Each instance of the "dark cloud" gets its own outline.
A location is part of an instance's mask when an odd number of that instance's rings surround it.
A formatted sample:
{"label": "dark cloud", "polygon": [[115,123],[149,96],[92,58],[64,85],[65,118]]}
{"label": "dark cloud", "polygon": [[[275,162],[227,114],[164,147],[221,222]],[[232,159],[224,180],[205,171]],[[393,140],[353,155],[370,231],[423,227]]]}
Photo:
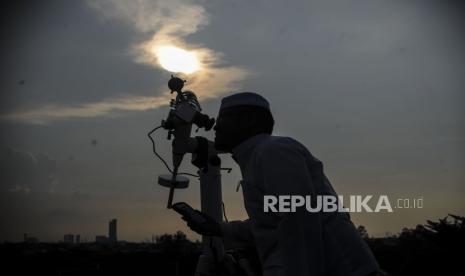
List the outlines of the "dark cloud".
{"label": "dark cloud", "polygon": [[[7,40],[3,54],[1,70],[2,94],[10,100],[9,105],[2,106],[1,112],[34,108],[39,104],[51,103],[64,104],[75,104],[91,102],[117,96],[134,94],[141,95],[153,93],[153,88],[159,84],[160,77],[147,67],[134,64],[129,53],[131,42],[138,39],[136,34],[123,24],[116,22],[105,24],[97,14],[83,1],[68,3],[60,1],[43,1],[40,6],[26,1],[21,5],[12,5],[10,12],[14,15],[7,16],[9,24]],[[27,79],[27,85],[18,86],[18,80]],[[18,18],[28,18],[28,20],[18,20]]]}
{"label": "dark cloud", "polygon": [[20,150],[2,146],[0,149],[0,224],[2,229],[0,234],[6,238],[13,240],[18,240],[18,237],[24,233],[40,227],[44,218],[42,214],[48,207],[50,203],[50,194],[56,186],[56,161],[50,157],[44,154],[34,154]]}
{"label": "dark cloud", "polygon": [[17,240],[18,236],[23,232],[35,231],[36,228],[40,228],[45,232],[49,231],[58,222],[66,224],[78,218],[82,218],[85,216],[80,205],[88,203],[92,200],[91,194],[77,190],[69,190],[73,187],[60,186],[57,175],[59,170],[56,160],[45,154],[41,153],[34,154],[29,152],[8,147],[2,147],[0,150],[0,199],[1,203],[0,220],[3,230],[1,234]]}
{"label": "dark cloud", "polygon": [[3,193],[23,193],[27,194],[32,193],[48,193],[52,191],[54,186],[57,184],[56,173],[57,166],[55,160],[44,154],[37,154],[35,155],[28,152],[14,149],[10,147],[2,147],[0,150],[0,181]]}

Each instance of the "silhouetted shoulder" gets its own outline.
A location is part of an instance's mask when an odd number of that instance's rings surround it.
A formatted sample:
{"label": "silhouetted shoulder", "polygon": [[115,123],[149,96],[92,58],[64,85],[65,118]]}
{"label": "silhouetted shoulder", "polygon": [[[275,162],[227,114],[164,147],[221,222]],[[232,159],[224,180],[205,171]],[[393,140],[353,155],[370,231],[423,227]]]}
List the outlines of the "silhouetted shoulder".
{"label": "silhouetted shoulder", "polygon": [[255,152],[256,157],[260,159],[265,158],[271,158],[275,159],[278,156],[300,155],[301,156],[308,152],[304,146],[296,140],[289,137],[277,136],[270,136],[261,141],[256,147]]}
{"label": "silhouetted shoulder", "polygon": [[300,142],[290,137],[278,136],[270,136],[260,142],[254,153],[254,159],[260,162],[272,159],[275,160],[280,159],[285,160],[289,160],[289,158],[296,160],[296,159],[305,160],[310,164],[321,164],[318,166],[322,167],[322,162],[311,154],[309,150]]}
{"label": "silhouetted shoulder", "polygon": [[309,152],[307,148],[302,144],[298,141],[290,137],[280,136],[269,136],[269,137],[261,142],[258,146],[261,151],[278,151],[282,150],[291,151],[305,152]]}

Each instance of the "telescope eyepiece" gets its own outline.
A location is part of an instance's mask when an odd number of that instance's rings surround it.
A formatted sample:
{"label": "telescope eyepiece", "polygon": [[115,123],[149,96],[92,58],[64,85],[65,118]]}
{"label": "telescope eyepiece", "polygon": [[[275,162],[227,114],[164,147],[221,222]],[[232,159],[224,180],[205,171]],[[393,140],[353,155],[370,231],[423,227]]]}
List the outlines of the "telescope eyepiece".
{"label": "telescope eyepiece", "polygon": [[193,123],[197,125],[200,128],[204,128],[206,132],[207,131],[211,130],[215,123],[215,119],[213,118],[211,118],[207,115],[197,112],[193,119]]}

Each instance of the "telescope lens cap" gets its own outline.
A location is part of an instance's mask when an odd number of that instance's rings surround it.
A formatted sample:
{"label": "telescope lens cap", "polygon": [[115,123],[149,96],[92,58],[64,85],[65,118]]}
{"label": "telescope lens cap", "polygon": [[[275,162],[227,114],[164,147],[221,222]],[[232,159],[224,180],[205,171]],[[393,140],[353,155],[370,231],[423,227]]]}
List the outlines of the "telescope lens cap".
{"label": "telescope lens cap", "polygon": [[185,81],[177,77],[172,76],[170,80],[168,82],[168,86],[171,91],[181,92],[182,88],[183,88],[184,84]]}

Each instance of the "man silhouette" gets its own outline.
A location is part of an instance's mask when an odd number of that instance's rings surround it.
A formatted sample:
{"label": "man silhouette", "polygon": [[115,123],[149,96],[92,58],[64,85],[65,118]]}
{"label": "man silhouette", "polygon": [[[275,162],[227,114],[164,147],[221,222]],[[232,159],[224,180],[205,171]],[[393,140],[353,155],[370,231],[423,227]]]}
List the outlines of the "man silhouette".
{"label": "man silhouette", "polygon": [[292,138],[272,136],[274,122],[268,101],[257,93],[243,92],[223,98],[215,127],[215,147],[219,150],[231,153],[240,168],[243,177],[242,186],[245,206],[249,219],[242,221],[235,221],[227,223],[219,223],[204,214],[207,222],[199,223],[184,217],[191,229],[202,235],[221,236],[226,244],[233,244],[237,246],[254,244],[258,251],[264,276],[285,275],[291,276],[310,275],[359,276],[374,275],[378,269],[378,265],[370,250],[360,236],[347,213],[337,212],[309,212],[301,207],[295,212],[264,212],[264,195],[298,195],[315,197],[319,195],[337,195],[323,171],[322,162],[317,159],[301,144]]}

